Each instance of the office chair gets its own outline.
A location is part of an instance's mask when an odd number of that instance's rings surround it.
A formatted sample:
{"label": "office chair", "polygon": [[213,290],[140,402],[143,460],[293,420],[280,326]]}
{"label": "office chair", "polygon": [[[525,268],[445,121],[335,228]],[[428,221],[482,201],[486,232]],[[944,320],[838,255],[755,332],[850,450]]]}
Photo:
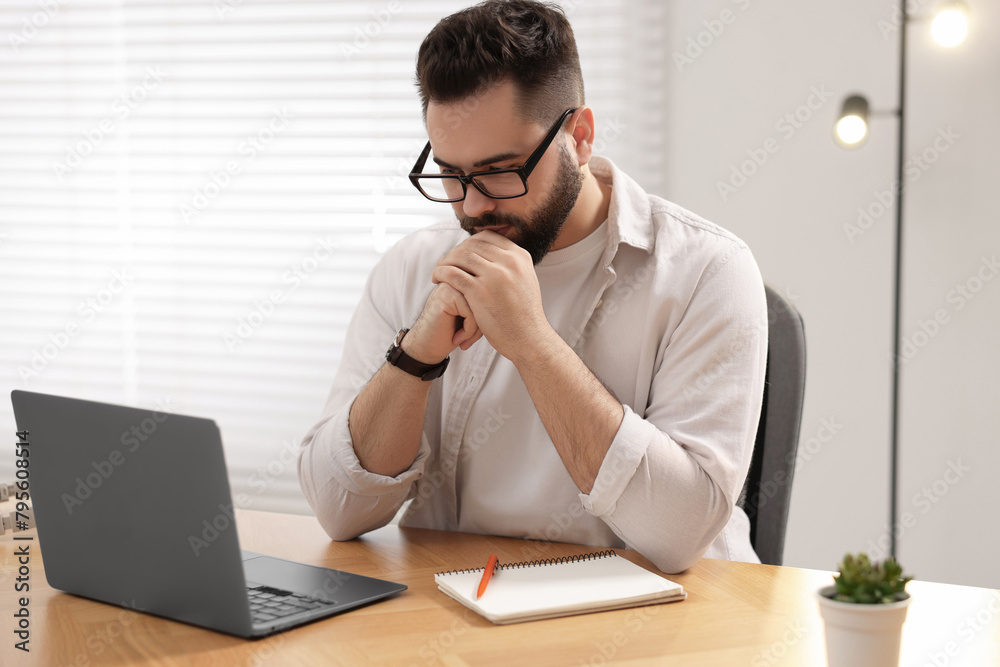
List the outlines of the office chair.
{"label": "office chair", "polygon": [[800,430],[805,381],[805,341],[803,320],[792,304],[777,290],[765,283],[768,317],[768,351],[762,407],[750,469],[738,504],[749,516],[751,543],[763,564],[782,565],[782,560],[794,469]]}

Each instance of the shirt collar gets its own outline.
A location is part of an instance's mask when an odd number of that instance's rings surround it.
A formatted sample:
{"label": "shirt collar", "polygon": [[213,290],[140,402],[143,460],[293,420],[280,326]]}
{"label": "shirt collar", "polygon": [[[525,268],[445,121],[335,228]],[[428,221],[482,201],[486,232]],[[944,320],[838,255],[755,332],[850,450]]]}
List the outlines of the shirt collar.
{"label": "shirt collar", "polygon": [[590,171],[600,182],[611,186],[611,199],[608,215],[608,246],[615,253],[619,245],[624,243],[651,253],[654,244],[650,205],[648,196],[642,187],[617,167],[610,159],[594,155],[589,162]]}

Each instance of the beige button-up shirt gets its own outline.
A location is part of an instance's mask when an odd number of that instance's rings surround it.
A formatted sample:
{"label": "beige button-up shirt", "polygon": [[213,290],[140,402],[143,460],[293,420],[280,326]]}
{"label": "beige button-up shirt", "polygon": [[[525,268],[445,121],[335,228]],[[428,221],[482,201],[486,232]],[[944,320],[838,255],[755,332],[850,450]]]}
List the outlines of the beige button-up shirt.
{"label": "beige button-up shirt", "polygon": [[[410,468],[394,478],[371,473],[361,467],[353,449],[347,418],[353,400],[384,361],[385,351],[399,329],[413,325],[433,287],[429,277],[437,260],[468,236],[454,220],[419,230],[393,245],[373,270],[348,329],[342,360],[320,421],[305,436],[299,460],[299,478],[304,493],[322,526],[334,540],[350,539],[388,523],[406,500],[412,500],[399,524],[452,531],[469,525],[486,532],[638,550],[664,572],[681,572],[702,557],[759,562],[749,542],[749,521],[736,503],[749,467],[760,410],[766,361],[767,317],[763,282],[749,248],[733,234],[668,201],[649,195],[607,159],[595,157],[589,163],[594,176],[613,187],[605,245],[597,270],[574,298],[585,305],[578,323],[564,323],[557,331],[625,407],[624,418],[589,494],[576,493],[579,505],[544,500],[558,495],[538,488],[537,477],[518,474],[521,458],[496,466],[495,479],[509,488],[510,497],[538,496],[537,513],[522,514],[512,526],[502,507],[460,502],[456,479],[465,462],[477,455],[478,430],[485,431],[491,447],[503,446],[505,419],[539,419],[537,413],[510,415],[499,409],[492,422],[469,424],[469,418],[499,356],[484,337],[466,351],[455,349],[447,372],[432,385],[418,456]],[[541,466],[562,466],[558,457],[540,456]],[[499,392],[527,390],[513,382]],[[539,439],[537,448],[553,448],[551,441]],[[552,470],[551,480],[564,471]]]}

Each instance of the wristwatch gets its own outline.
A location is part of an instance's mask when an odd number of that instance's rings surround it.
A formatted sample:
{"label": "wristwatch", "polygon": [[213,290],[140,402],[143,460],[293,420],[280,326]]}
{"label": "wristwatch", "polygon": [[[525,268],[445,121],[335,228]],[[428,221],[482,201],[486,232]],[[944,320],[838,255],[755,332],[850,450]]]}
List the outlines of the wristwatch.
{"label": "wristwatch", "polygon": [[449,363],[450,357],[446,357],[443,361],[436,364],[428,364],[422,363],[408,356],[401,348],[402,340],[409,330],[407,327],[399,330],[393,342],[386,353],[387,362],[414,376],[418,377],[425,381],[431,381],[443,375]]}

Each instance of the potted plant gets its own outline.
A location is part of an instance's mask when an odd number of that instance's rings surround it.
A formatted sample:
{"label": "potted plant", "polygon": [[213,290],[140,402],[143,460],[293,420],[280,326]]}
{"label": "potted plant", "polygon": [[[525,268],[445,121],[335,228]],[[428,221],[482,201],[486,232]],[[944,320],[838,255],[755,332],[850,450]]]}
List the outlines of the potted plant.
{"label": "potted plant", "polygon": [[898,666],[902,627],[911,599],[904,586],[913,578],[903,575],[902,567],[891,557],[880,563],[872,564],[866,553],[860,553],[856,556],[847,553],[841,563],[833,585],[820,589],[816,594],[824,624],[828,663],[829,667]]}

